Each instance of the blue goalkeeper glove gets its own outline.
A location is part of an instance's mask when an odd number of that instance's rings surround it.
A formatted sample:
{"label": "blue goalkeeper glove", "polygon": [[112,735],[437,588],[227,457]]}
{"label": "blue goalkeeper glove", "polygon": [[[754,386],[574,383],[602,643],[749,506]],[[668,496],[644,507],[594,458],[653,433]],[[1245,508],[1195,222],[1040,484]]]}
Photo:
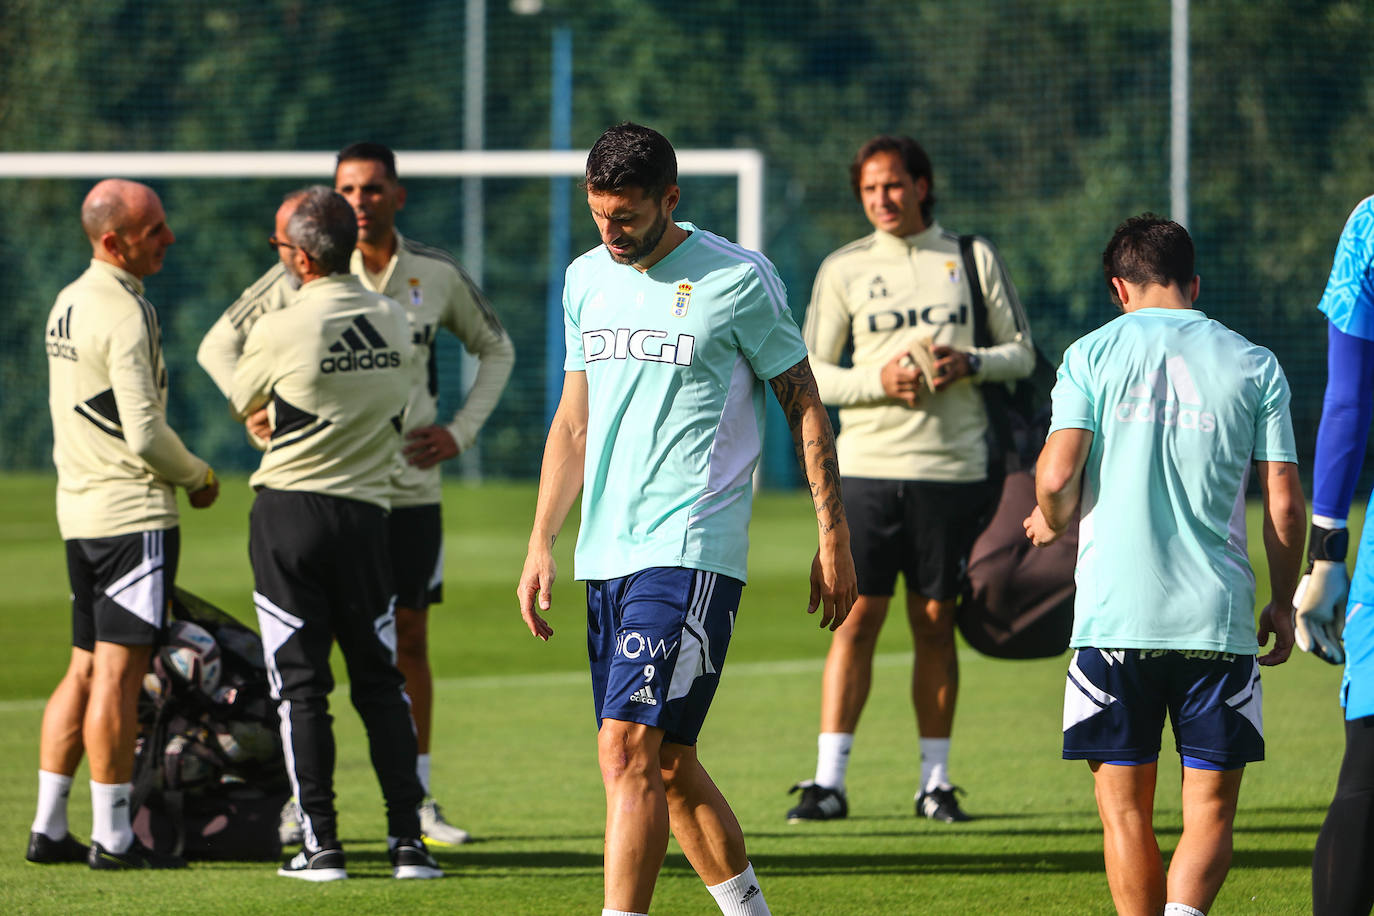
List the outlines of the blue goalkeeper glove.
{"label": "blue goalkeeper glove", "polygon": [[1309,542],[1309,565],[1294,594],[1295,618],[1295,640],[1299,648],[1333,665],[1343,664],[1345,656],[1341,640],[1345,619],[1345,609],[1349,586],[1349,578],[1345,564],[1348,541],[1348,529],[1332,530],[1313,525]]}

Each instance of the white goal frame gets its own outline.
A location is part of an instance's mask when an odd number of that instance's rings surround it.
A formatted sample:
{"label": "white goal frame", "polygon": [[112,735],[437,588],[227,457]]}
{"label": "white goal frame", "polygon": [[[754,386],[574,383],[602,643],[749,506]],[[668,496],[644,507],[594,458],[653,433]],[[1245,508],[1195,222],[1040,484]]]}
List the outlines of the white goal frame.
{"label": "white goal frame", "polygon": [[[213,178],[220,179],[301,177],[323,179],[333,174],[336,152],[34,152],[30,153],[0,153],[0,178],[41,178],[97,179],[115,176],[129,178]],[[397,151],[398,172],[406,178],[499,178],[580,177],[584,174],[586,153],[581,151]],[[737,188],[736,242],[747,248],[762,251],[764,236],[764,157],[756,149],[710,149],[677,151],[680,176],[735,176]]]}

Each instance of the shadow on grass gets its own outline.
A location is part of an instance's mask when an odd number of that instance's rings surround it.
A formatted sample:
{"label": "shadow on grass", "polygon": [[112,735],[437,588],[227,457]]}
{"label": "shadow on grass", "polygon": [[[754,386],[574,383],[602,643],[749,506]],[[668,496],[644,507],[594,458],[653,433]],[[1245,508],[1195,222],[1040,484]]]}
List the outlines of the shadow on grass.
{"label": "shadow on grass", "polygon": [[[981,853],[917,850],[898,852],[779,854],[751,853],[751,859],[759,870],[773,876],[868,875],[898,874],[919,875],[954,874],[960,875],[1101,873],[1104,868],[1100,849],[1067,851],[1039,850],[1022,853],[1003,851]],[[601,854],[560,851],[485,852],[469,847],[459,850],[436,848],[431,852],[449,877],[460,878],[465,875],[485,878],[515,875],[523,877],[566,877],[569,871],[600,875],[603,863]],[[1312,864],[1311,848],[1263,850],[1236,850],[1232,869],[1307,869]],[[390,877],[390,863],[385,852],[373,849],[347,853],[352,877]],[[693,868],[681,853],[668,854],[662,867],[664,873],[693,874]],[[273,867],[266,863],[219,863],[215,865],[231,870],[255,870]]]}
{"label": "shadow on grass", "polygon": [[[1103,871],[1102,851],[1062,851],[1038,850],[1024,853],[999,852],[981,853],[962,853],[918,851],[891,853],[779,855],[763,853],[749,856],[759,871],[771,875],[870,875],[893,874],[925,875],[946,874],[975,875],[1099,873]],[[1305,869],[1311,866],[1311,849],[1283,849],[1236,851],[1232,869]],[[691,866],[682,855],[669,855],[663,869],[691,873]]]}

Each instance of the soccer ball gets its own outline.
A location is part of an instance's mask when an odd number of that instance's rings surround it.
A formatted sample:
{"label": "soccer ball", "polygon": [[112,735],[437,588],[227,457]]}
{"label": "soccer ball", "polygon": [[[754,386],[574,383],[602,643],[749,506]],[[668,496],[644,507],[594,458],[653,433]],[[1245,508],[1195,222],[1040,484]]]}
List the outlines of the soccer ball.
{"label": "soccer ball", "polygon": [[158,654],[162,669],[174,683],[201,691],[208,696],[218,687],[221,674],[221,655],[219,646],[214,637],[204,628],[197,624],[185,621],[174,621],[170,626],[167,640]]}
{"label": "soccer ball", "polygon": [[163,682],[161,677],[157,673],[150,671],[143,677],[142,688],[143,692],[146,697],[155,703],[161,700],[163,693]]}

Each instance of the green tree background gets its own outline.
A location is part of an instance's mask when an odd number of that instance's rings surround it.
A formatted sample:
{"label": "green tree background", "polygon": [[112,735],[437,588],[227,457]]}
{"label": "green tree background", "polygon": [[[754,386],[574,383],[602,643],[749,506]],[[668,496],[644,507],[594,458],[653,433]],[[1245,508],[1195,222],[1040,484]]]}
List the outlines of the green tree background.
{"label": "green tree background", "polygon": [[[501,0],[488,4],[486,129],[488,149],[543,149],[549,145],[550,30],[567,25],[574,35],[573,147],[586,148],[607,125],[630,118],[657,127],[679,148],[758,147],[767,161],[766,251],[778,265],[800,320],[816,267],[828,252],[869,229],[848,187],[847,162],[860,143],[875,132],[908,132],[925,144],[935,163],[938,218],[946,227],[991,237],[1008,261],[1042,348],[1055,357],[1069,341],[1113,316],[1100,276],[1100,250],[1117,222],[1134,212],[1168,210],[1170,25],[1168,0],[1112,4],[1072,0],[870,0],[862,4],[807,0],[746,4],[716,0],[608,0],[592,5],[550,0],[540,16],[518,16]],[[329,151],[363,138],[404,150],[457,149],[463,144],[463,4],[433,0],[218,3],[8,0],[0,14],[0,151]],[[1311,450],[1325,378],[1325,323],[1315,310],[1345,216],[1374,186],[1374,70],[1367,66],[1370,28],[1365,0],[1211,0],[1191,4],[1191,229],[1198,244],[1204,310],[1276,352],[1290,375],[1300,449]],[[263,244],[276,202],[297,180],[155,180],[179,240],[148,290],[162,317],[172,386],[171,421],[192,447],[222,467],[250,467],[255,459],[193,355],[200,338],[222,309],[272,261]],[[89,255],[76,215],[90,180],[0,180],[0,291],[8,316],[0,331],[0,469],[40,468],[50,461],[42,327],[57,291],[81,271]],[[517,477],[536,475],[542,443],[549,182],[533,180],[486,181],[485,287],[517,343],[518,372],[481,442],[486,472]],[[459,182],[412,179],[401,231],[459,254],[463,249]],[[679,216],[730,235],[734,226],[733,188],[726,180],[687,179]],[[573,189],[573,252],[597,243]],[[447,411],[457,397],[458,346],[443,350]],[[786,446],[771,480],[790,483]]]}

